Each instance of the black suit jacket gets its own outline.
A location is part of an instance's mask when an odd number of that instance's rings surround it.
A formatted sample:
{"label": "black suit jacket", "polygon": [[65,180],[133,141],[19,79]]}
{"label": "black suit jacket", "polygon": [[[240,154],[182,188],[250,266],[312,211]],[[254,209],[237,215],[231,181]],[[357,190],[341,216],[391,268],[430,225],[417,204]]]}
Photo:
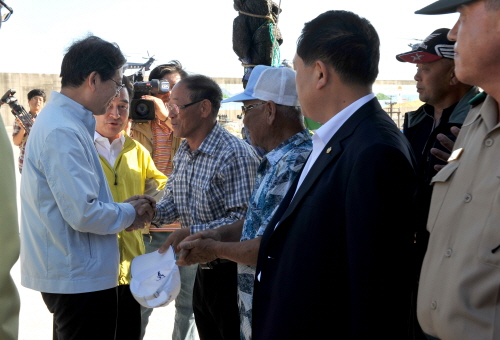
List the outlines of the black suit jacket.
{"label": "black suit jacket", "polygon": [[412,231],[403,221],[413,197],[416,184],[414,161],[408,142],[380,106],[377,100],[373,99],[363,106],[348,119],[327,144],[311,169],[291,202],[299,176],[281,204],[262,237],[256,273],[262,277],[255,281],[253,313],[253,335],[255,340],[268,339],[371,339],[378,337],[401,340],[407,338],[411,282],[409,276],[411,257]]}

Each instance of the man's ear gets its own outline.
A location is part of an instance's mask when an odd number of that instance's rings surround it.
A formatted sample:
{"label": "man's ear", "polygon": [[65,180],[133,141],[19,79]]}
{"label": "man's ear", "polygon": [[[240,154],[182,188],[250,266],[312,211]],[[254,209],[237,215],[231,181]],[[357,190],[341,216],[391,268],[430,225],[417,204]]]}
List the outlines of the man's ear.
{"label": "man's ear", "polygon": [[206,99],[200,103],[201,117],[203,118],[207,118],[212,114],[211,112],[211,108],[212,104],[211,104],[210,100]]}
{"label": "man's ear", "polygon": [[264,109],[265,110],[264,112],[266,120],[266,122],[268,125],[272,125],[274,122],[276,118],[276,112],[277,108],[276,104],[272,101],[269,101],[265,104]]}
{"label": "man's ear", "polygon": [[96,86],[97,78],[98,76],[100,81],[101,80],[100,75],[96,72],[98,71],[94,71],[85,79],[84,84],[88,87],[93,91],[96,91]]}
{"label": "man's ear", "polygon": [[456,76],[454,71],[454,67],[450,72],[450,85],[456,85],[460,82],[459,81]]}
{"label": "man's ear", "polygon": [[316,85],[316,89],[320,89],[326,86],[329,80],[330,76],[330,71],[329,69],[324,62],[323,62],[319,60],[315,62],[313,72],[315,78],[314,79]]}

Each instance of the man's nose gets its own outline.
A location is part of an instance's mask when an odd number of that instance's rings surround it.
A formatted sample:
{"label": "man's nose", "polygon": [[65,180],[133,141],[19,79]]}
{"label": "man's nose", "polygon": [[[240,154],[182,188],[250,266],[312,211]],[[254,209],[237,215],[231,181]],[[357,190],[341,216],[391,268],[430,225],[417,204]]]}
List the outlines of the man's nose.
{"label": "man's nose", "polygon": [[110,108],[109,110],[108,108],[109,116],[111,117],[117,119],[121,116],[120,115],[117,108]]}
{"label": "man's nose", "polygon": [[416,81],[420,81],[421,79],[420,73],[421,72],[417,71],[414,76],[414,80]]}

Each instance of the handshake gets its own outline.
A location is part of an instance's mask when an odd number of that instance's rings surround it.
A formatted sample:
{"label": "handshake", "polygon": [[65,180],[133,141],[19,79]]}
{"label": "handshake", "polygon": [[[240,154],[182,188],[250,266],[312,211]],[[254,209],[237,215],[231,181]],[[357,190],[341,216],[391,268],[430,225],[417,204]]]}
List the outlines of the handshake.
{"label": "handshake", "polygon": [[124,203],[128,203],[132,205],[136,211],[136,215],[132,225],[125,229],[127,231],[131,231],[144,228],[149,225],[156,212],[156,202],[154,198],[150,196],[146,195],[135,195],[125,200]]}

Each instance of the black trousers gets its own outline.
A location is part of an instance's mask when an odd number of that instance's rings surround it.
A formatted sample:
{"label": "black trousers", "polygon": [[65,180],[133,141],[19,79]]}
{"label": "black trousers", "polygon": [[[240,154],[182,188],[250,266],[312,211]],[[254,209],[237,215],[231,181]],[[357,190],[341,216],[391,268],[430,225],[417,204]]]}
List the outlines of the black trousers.
{"label": "black trousers", "polygon": [[48,309],[53,315],[53,340],[115,340],[117,312],[117,289],[115,288],[92,292],[75,294],[67,294],[41,293],[44,301]]}
{"label": "black trousers", "polygon": [[130,290],[130,285],[120,285],[117,287],[118,295],[118,314],[117,319],[116,340],[141,340],[141,306],[134,298]]}
{"label": "black trousers", "polygon": [[193,307],[197,329],[199,334],[200,340],[240,340],[240,323],[238,306],[237,301],[237,265],[233,262],[226,262],[216,266],[212,269],[202,269],[199,265],[197,272],[193,293]]}

